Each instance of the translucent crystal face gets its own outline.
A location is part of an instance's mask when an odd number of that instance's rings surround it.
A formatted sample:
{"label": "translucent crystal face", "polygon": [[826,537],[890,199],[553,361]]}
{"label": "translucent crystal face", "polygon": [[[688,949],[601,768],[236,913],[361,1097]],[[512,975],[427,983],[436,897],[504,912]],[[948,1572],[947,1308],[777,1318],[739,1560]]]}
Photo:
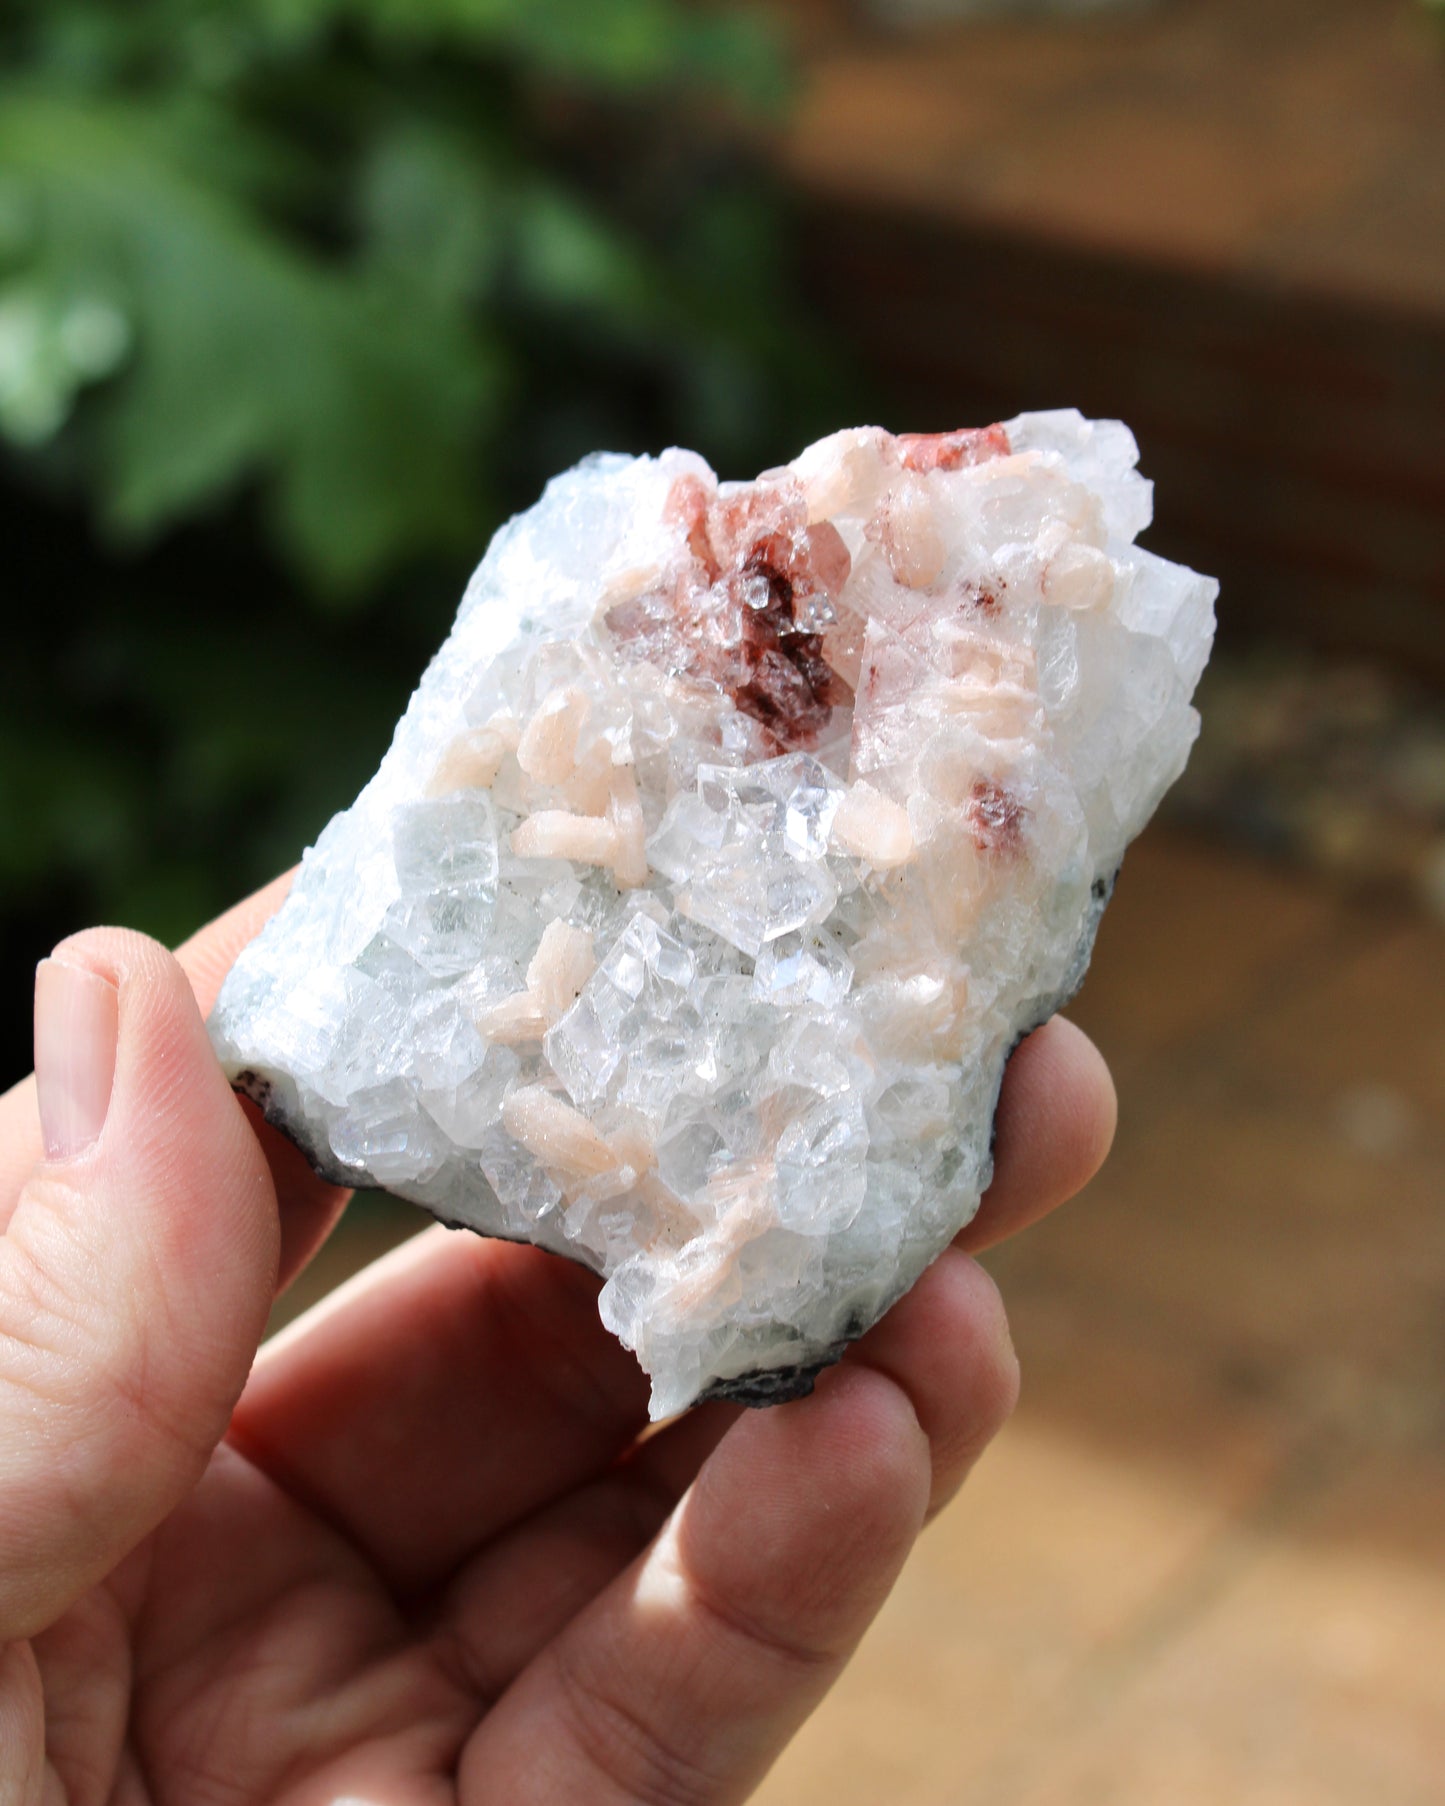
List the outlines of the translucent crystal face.
{"label": "translucent crystal face", "polygon": [[1189,701],[1211,646],[1215,584],[1134,546],[1151,508],[1126,428],[1054,412],[973,433],[895,437],[875,427],[836,434],[753,484],[721,484],[695,455],[589,458],[496,537],[374,780],[308,852],[287,904],[231,972],[211,1022],[224,1066],[334,1179],[396,1191],[450,1222],[568,1253],[605,1275],[601,1315],[653,1375],[653,1415],[671,1414],[712,1389],[758,1400],[794,1393],[898,1297],[973,1213],[989,1176],[992,1117],[1007,1051],[1078,986],[1122,852],[1183,766],[1198,725]]}

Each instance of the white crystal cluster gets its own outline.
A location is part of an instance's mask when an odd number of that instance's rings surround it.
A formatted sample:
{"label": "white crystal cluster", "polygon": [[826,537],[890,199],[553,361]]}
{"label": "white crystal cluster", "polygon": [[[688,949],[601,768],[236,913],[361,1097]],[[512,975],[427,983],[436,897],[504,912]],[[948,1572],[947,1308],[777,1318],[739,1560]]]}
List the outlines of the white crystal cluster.
{"label": "white crystal cluster", "polygon": [[893,1302],[969,1219],[990,1176],[991,1120],[1009,1049],[1078,987],[1122,852],[1184,765],[1198,722],[1189,700],[1211,647],[1215,583],[1134,546],[1152,508],[1127,428],[1056,411],[974,433],[896,437],[873,427],[837,433],[753,484],[721,484],[694,454],[587,459],[496,537],[375,778],[307,854],[286,905],[230,973],[211,1023],[224,1066],[334,1179],[398,1192],[450,1222],[569,1254],[606,1276],[601,1315],[651,1373],[656,1417],[712,1392],[759,1401],[794,1393]]}

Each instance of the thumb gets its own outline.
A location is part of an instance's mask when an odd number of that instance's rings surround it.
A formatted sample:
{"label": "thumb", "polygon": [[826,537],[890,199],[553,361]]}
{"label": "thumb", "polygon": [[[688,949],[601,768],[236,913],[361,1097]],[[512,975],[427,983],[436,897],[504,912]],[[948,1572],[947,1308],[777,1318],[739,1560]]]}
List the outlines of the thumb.
{"label": "thumb", "polygon": [[137,933],[101,928],[66,940],[37,971],[35,1027],[36,1083],[47,1154],[25,1182],[0,1239],[0,1643],[37,1632],[104,1575],[186,1495],[224,1432],[266,1322],[279,1242],[276,1199],[267,1163],[214,1058],[188,981],[170,953]]}

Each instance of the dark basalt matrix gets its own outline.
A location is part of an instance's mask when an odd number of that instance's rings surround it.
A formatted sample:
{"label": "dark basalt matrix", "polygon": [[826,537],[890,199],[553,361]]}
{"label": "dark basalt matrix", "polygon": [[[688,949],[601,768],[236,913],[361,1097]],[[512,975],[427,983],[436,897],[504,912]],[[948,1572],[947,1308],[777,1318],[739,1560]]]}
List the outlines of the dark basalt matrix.
{"label": "dark basalt matrix", "polygon": [[331,1179],[387,1188],[455,1224],[562,1252],[602,1273],[601,1316],[652,1374],[654,1417],[716,1395],[762,1405],[797,1395],[906,1289],[973,1214],[991,1173],[993,1113],[1008,1051],[1079,986],[1122,853],[1183,767],[1199,725],[1190,699],[1212,644],[1214,583],[1136,546],[1152,505],[1127,428],[1056,411],[969,432],[895,436],[875,427],[837,433],[750,484],[723,483],[692,453],[587,459],[496,536],[373,781],[308,852],[287,903],[228,976],[210,1027],[226,1069]]}

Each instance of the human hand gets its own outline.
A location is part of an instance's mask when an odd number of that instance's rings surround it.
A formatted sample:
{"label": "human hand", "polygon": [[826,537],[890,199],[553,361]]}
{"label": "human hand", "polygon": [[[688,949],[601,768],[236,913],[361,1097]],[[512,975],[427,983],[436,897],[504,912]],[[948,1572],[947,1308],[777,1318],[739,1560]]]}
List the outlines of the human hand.
{"label": "human hand", "polygon": [[285,893],[282,879],[171,955],[135,933],[97,929],[65,941],[37,977],[37,1088],[30,1079],[0,1099],[0,1806],[151,1802],[193,1806],[429,1806],[432,1802],[708,1804],[744,1799],[847,1661],[928,1517],[950,1498],[1015,1401],[1017,1370],[996,1288],[970,1256],[1068,1198],[1099,1166],[1113,1133],[1114,1095],[1102,1060],[1079,1031],[1057,1018],[1017,1049],[999,1107],[996,1180],[975,1223],[807,1399],[758,1413],[710,1404],[646,1437],[644,1378],[597,1318],[595,1279],[534,1249],[431,1229],[360,1276],[255,1356],[274,1290],[312,1254],[345,1202],[227,1089],[201,1023],[228,965]]}

